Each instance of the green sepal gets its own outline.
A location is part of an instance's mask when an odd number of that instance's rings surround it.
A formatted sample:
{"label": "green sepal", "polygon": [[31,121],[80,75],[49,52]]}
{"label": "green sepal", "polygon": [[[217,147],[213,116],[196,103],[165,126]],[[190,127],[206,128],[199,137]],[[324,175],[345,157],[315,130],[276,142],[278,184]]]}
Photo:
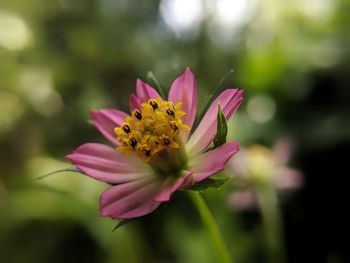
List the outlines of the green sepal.
{"label": "green sepal", "polygon": [[150,83],[151,81],[151,83],[158,92],[160,96],[164,99],[166,99],[165,94],[163,88],[158,79],[152,71],[148,71],[147,74],[147,78]]}
{"label": "green sepal", "polygon": [[216,175],[211,176],[204,180],[200,182],[196,183],[189,188],[187,189],[190,190],[196,191],[200,192],[205,190],[208,188],[220,189],[227,181],[231,179],[231,177],[220,174],[216,174]]}
{"label": "green sepal", "polygon": [[215,136],[213,140],[214,147],[211,150],[216,148],[226,143],[226,139],[228,130],[226,118],[220,106],[220,104],[218,108],[217,121],[217,131]]}
{"label": "green sepal", "polygon": [[63,169],[52,171],[54,172],[50,172],[37,177],[35,180],[40,180],[55,174],[65,172],[70,172],[81,173],[82,175],[82,172],[78,170],[78,169],[74,167],[70,167],[70,168]]}
{"label": "green sepal", "polygon": [[127,224],[137,219],[135,218],[131,218],[127,219],[124,219],[118,222],[116,226],[113,228],[112,233],[118,229],[118,228],[122,227],[122,226]]}

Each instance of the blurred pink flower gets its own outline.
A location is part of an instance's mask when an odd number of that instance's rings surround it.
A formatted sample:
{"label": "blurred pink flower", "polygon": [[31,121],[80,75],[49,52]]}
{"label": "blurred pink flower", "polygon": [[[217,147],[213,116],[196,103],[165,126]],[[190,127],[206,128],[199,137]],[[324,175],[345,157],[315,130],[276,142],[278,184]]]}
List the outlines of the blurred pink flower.
{"label": "blurred pink flower", "polygon": [[254,145],[245,149],[243,149],[231,160],[227,166],[227,172],[233,174],[234,182],[237,188],[237,190],[230,195],[228,201],[230,205],[240,209],[249,209],[257,206],[257,202],[256,191],[258,187],[263,187],[266,185],[270,185],[280,191],[292,191],[302,187],[303,183],[303,177],[300,171],[288,167],[287,164],[291,156],[291,151],[292,145],[289,140],[284,138],[277,141],[272,150],[266,147],[259,145]]}
{"label": "blurred pink flower", "polygon": [[174,81],[170,88],[168,101],[163,100],[155,89],[140,80],[136,81],[136,93],[131,95],[130,102],[130,115],[116,109],[104,109],[91,111],[92,120],[96,127],[116,148],[101,144],[89,143],[80,146],[70,154],[66,156],[79,171],[97,180],[108,183],[112,186],[103,192],[100,199],[100,215],[119,219],[138,217],[152,212],[163,202],[169,201],[173,193],[180,188],[188,188],[193,184],[201,181],[223,169],[225,164],[239,149],[239,145],[235,141],[228,142],[213,150],[208,151],[209,146],[215,136],[217,127],[217,112],[220,105],[226,118],[229,119],[241,103],[243,99],[243,90],[229,89],[225,90],[214,100],[196,129],[190,134],[197,112],[197,90],[195,77],[188,67],[183,74]]}

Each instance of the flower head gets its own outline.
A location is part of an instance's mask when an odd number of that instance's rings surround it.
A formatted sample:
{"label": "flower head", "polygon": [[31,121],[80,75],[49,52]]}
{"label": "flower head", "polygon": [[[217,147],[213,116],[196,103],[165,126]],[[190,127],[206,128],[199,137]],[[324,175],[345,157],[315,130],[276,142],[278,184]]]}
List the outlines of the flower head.
{"label": "flower head", "polygon": [[239,149],[239,145],[235,141],[228,142],[212,150],[210,145],[216,134],[217,126],[217,115],[219,104],[225,117],[229,119],[241,103],[243,99],[243,90],[229,89],[224,91],[214,100],[196,129],[192,131],[197,112],[197,90],[195,77],[188,67],[183,74],[174,81],[170,88],[168,99],[162,98],[155,89],[140,80],[136,81],[136,93],[130,96],[130,115],[115,109],[106,109],[90,111],[92,119],[99,132],[112,143],[115,147],[94,143],[89,143],[82,145],[66,157],[83,173],[97,180],[113,185],[102,193],[100,201],[100,215],[119,219],[138,217],[152,212],[163,202],[169,201],[173,193],[180,188],[187,188],[224,169],[225,164]]}
{"label": "flower head", "polygon": [[238,189],[229,196],[229,204],[235,207],[243,210],[253,208],[257,205],[256,191],[263,187],[275,188],[281,191],[289,191],[299,189],[303,184],[303,177],[300,171],[291,168],[287,166],[291,153],[291,142],[287,139],[282,138],[277,141],[272,150],[262,145],[253,145],[241,151],[235,158],[231,160],[227,166],[226,172],[233,174],[235,184]]}
{"label": "flower head", "polygon": [[117,147],[117,150],[128,155],[136,155],[146,162],[155,165],[161,161],[171,161],[168,157],[179,152],[181,141],[181,132],[190,130],[189,126],[183,124],[181,119],[186,113],[180,109],[183,102],[179,102],[174,105],[172,102],[164,101],[159,98],[155,99],[149,99],[148,101],[141,104],[141,109],[134,109],[131,115],[125,119],[125,121],[120,127],[116,127],[114,130],[117,139],[121,145]]}

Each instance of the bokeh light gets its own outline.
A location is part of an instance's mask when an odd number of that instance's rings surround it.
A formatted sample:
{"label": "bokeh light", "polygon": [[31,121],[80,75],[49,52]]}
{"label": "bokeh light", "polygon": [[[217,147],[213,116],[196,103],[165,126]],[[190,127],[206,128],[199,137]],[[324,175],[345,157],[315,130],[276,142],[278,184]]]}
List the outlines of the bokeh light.
{"label": "bokeh light", "polygon": [[203,18],[203,5],[202,0],[162,0],[160,6],[160,11],[162,18],[165,22],[168,27],[172,30],[179,36],[183,34],[193,34],[197,31],[201,21]]}
{"label": "bokeh light", "polygon": [[5,12],[0,9],[0,46],[7,49],[12,50],[18,50],[22,49],[26,47],[30,44],[31,38],[31,34],[27,25],[24,20],[17,16],[9,12]]}
{"label": "bokeh light", "polygon": [[275,114],[276,110],[276,105],[274,101],[270,97],[266,96],[257,96],[252,98],[248,101],[247,108],[247,114],[249,118],[253,121],[257,123],[264,123],[269,121],[272,120]]}

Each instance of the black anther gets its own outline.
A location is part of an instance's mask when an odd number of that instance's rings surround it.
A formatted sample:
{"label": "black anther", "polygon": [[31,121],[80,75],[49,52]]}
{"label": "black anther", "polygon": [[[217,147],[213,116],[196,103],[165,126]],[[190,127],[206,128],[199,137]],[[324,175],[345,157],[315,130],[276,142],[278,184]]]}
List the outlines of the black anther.
{"label": "black anther", "polygon": [[122,127],[123,131],[128,134],[132,131],[131,130],[129,126],[130,125],[124,124]]}
{"label": "black anther", "polygon": [[134,114],[135,117],[139,120],[141,120],[142,119],[142,115],[140,111],[136,110]]}
{"label": "black anther", "polygon": [[152,106],[153,110],[157,109],[158,107],[158,105],[156,101],[152,100],[150,100],[149,104]]}
{"label": "black anther", "polygon": [[166,113],[170,116],[175,117],[175,113],[171,108],[167,108]]}
{"label": "black anther", "polygon": [[129,142],[130,142],[131,147],[134,148],[135,148],[137,144],[137,140],[133,137],[131,137]]}

